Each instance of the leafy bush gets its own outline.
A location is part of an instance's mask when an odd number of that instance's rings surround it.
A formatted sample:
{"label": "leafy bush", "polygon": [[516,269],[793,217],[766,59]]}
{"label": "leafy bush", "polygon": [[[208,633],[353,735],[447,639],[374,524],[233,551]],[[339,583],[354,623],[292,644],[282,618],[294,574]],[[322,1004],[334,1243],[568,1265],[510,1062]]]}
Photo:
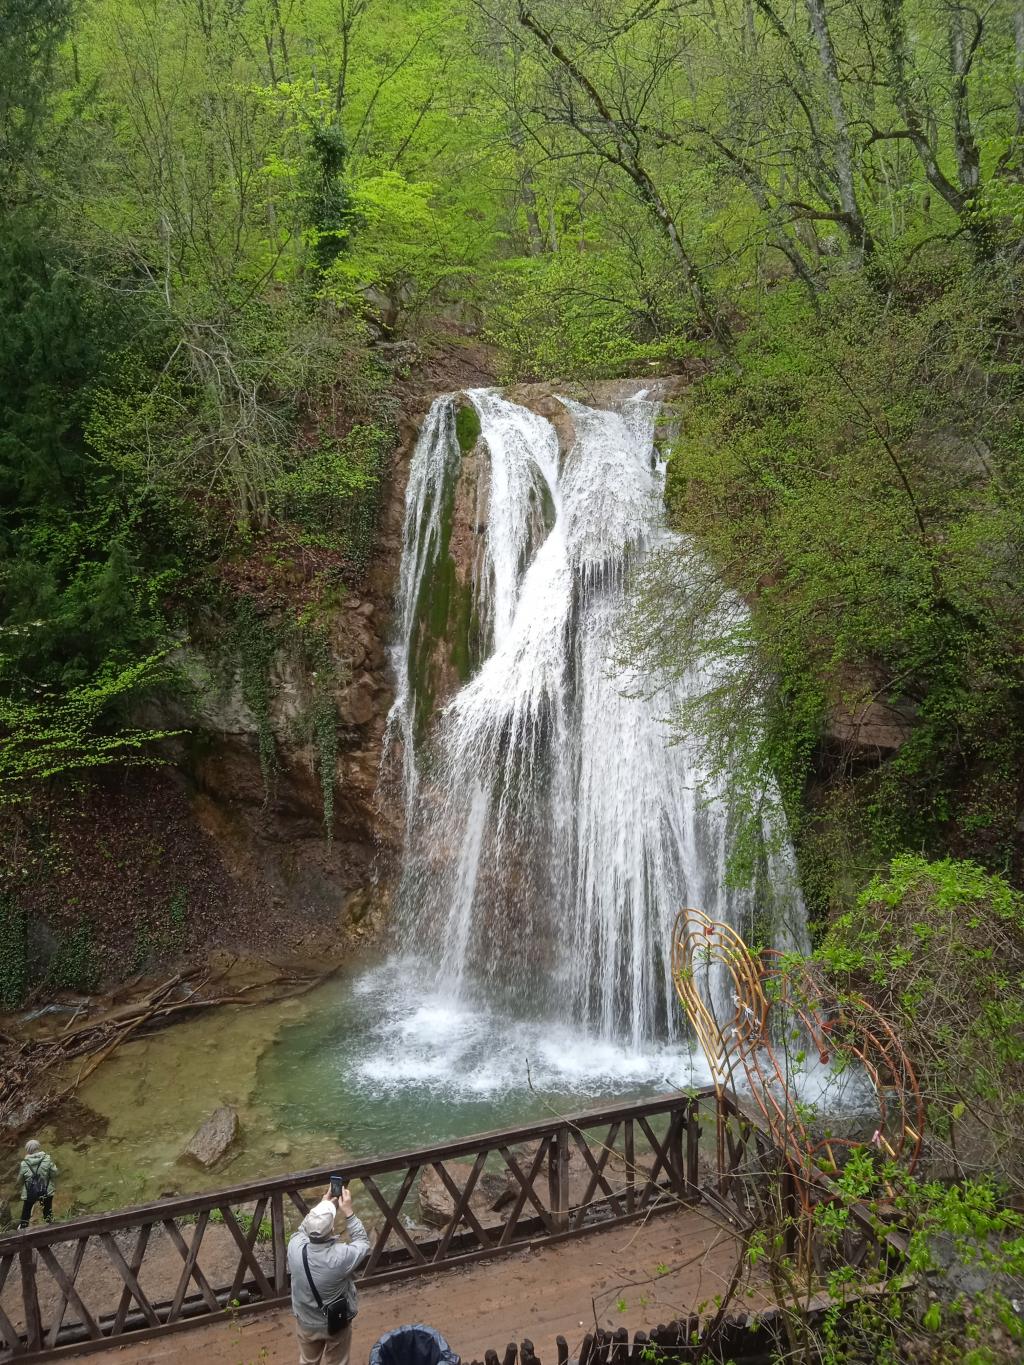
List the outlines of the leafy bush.
{"label": "leafy bush", "polygon": [[931,863],[916,855],[901,855],[863,890],[855,909],[834,921],[821,945],[820,956],[836,978],[868,993],[895,1028],[917,1069],[927,1107],[934,1162],[941,1158],[956,1174],[993,1171],[1024,1190],[1024,1153],[1019,1138],[1024,1115],[1024,896],[972,862],[946,859]]}
{"label": "leafy bush", "polygon": [[494,272],[488,309],[488,335],[502,350],[509,380],[559,377],[597,378],[642,372],[653,362],[677,361],[694,349],[685,339],[689,316],[679,299],[678,282],[666,260],[639,261],[627,251],[610,249],[596,252],[565,250],[540,256],[515,259]]}
{"label": "leafy bush", "polygon": [[101,980],[102,970],[95,949],[92,930],[88,923],[80,923],[62,935],[50,960],[47,971],[47,982],[54,988],[87,993],[96,990]]}
{"label": "leafy bush", "polygon": [[359,562],[365,558],[376,523],[376,511],[381,479],[395,433],[386,423],[357,423],[343,440],[324,440],[312,451],[299,456],[292,469],[278,478],[274,492],[275,509],[281,518],[297,522],[311,543],[343,549]]}

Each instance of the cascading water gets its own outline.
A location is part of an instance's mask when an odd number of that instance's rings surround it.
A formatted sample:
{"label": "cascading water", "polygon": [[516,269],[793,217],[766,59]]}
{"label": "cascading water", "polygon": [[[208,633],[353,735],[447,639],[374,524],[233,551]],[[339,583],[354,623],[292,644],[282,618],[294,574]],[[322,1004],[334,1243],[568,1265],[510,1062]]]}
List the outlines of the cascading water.
{"label": "cascading water", "polygon": [[[487,477],[477,481],[475,545],[469,590],[480,665],[448,701],[426,739],[416,678],[417,632],[438,573],[462,458],[452,396],[435,401],[416,448],[409,479],[399,605],[400,633],[392,655],[398,685],[391,732],[402,739],[407,842],[399,908],[405,932],[421,953],[420,979],[434,977],[446,1000],[469,1011],[497,1004],[511,1015],[546,1017],[637,1054],[683,1029],[671,996],[667,957],[671,921],[680,905],[691,903],[745,930],[754,899],[726,888],[729,811],[691,744],[672,743],[665,717],[679,696],[647,697],[629,668],[615,660],[630,565],[669,537],[662,518],[662,483],[654,442],[656,406],[641,393],[611,413],[562,399],[575,436],[564,458],[552,423],[488,389],[467,394],[479,418]],[[768,873],[779,884],[789,879],[789,866],[781,857]],[[678,684],[682,691],[699,684],[698,671]]]}

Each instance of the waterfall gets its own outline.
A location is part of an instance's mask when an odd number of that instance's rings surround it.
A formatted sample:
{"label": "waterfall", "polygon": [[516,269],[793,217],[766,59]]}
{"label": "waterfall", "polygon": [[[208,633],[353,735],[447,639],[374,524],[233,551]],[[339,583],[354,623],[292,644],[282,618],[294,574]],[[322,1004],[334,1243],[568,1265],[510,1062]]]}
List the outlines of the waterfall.
{"label": "waterfall", "polygon": [[[450,1000],[500,1002],[510,1010],[558,1019],[637,1049],[682,1031],[668,973],[669,934],[676,909],[688,902],[747,931],[754,909],[753,896],[726,886],[730,817],[726,792],[714,785],[693,743],[673,742],[666,718],[681,695],[701,682],[701,669],[679,682],[677,694],[646,696],[640,680],[616,656],[630,567],[657,546],[672,541],[663,517],[663,473],[655,448],[656,404],[641,393],[609,412],[562,399],[575,438],[564,455],[551,422],[489,389],[466,392],[479,420],[485,467],[476,482],[466,615],[475,630],[477,659],[427,728],[416,674],[431,593],[443,579],[453,503],[463,461],[453,396],[435,400],[415,448],[409,477],[393,665],[397,689],[390,727],[392,742],[401,743],[407,840],[399,906],[402,928]],[[768,871],[782,882],[790,870],[783,856]]]}

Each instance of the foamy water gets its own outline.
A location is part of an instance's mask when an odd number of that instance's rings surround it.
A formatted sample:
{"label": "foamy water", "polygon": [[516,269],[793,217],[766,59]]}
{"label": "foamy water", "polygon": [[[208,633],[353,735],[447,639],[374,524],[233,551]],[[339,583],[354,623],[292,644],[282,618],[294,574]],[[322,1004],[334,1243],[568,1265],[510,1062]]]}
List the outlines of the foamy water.
{"label": "foamy water", "polygon": [[633,1048],[557,1021],[521,1019],[430,988],[423,992],[409,985],[423,979],[423,963],[399,959],[365,973],[353,987],[372,1023],[347,1060],[348,1086],[369,1096],[397,1088],[421,1088],[456,1099],[494,1097],[527,1091],[584,1097],[620,1094],[638,1089],[672,1090],[708,1081],[699,1053],[683,1043]]}
{"label": "foamy water", "polygon": [[[420,989],[425,967],[421,960],[404,957],[374,968],[357,977],[352,986],[364,1027],[350,1037],[340,1077],[346,1092],[358,1094],[369,1104],[400,1097],[412,1109],[421,1104],[514,1100],[518,1096],[584,1104],[589,1100],[676,1091],[710,1085],[710,1076],[699,1047],[685,1039],[634,1047],[558,1021],[523,1018],[480,1004],[469,1004],[451,993]],[[792,1062],[790,1080],[801,1101],[823,1113],[874,1113],[876,1106],[859,1073],[829,1069],[813,1053]]]}

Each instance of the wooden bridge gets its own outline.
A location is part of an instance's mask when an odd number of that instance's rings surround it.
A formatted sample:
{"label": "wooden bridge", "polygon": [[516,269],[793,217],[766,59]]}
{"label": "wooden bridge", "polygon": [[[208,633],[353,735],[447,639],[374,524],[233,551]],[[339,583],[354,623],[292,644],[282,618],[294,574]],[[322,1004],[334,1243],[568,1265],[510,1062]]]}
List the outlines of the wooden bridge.
{"label": "wooden bridge", "polygon": [[[741,1170],[770,1160],[770,1145],[757,1123],[729,1102],[717,1104],[712,1091],[702,1091],[585,1112],[343,1167],[358,1211],[368,1225],[371,1246],[358,1283],[379,1284],[501,1255],[517,1248],[585,1236],[593,1230],[708,1199],[740,1220],[746,1215]],[[0,1239],[0,1361],[40,1361],[155,1337],[244,1311],[281,1309],[289,1300],[286,1241],[327,1183],[330,1167],[18,1232]],[[433,1186],[436,1228],[419,1226],[414,1195],[424,1178]],[[725,1152],[725,1166],[708,1163],[702,1148],[702,1126],[711,1128],[710,1154]]]}

